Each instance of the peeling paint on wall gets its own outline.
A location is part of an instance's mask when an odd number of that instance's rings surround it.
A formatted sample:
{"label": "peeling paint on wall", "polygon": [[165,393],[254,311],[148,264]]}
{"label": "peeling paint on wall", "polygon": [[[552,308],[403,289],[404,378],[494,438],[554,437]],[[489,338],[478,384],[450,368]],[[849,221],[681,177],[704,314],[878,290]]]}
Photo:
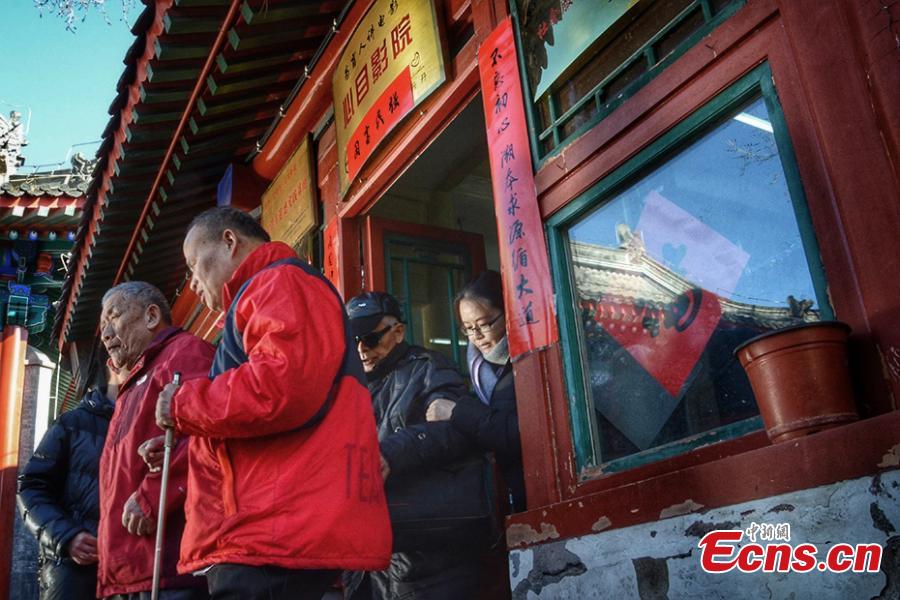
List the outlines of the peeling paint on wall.
{"label": "peeling paint on wall", "polygon": [[894,446],[882,457],[882,461],[877,466],[880,468],[887,468],[900,465],[900,444]]}
{"label": "peeling paint on wall", "polygon": [[[511,552],[511,586],[515,599],[592,599],[651,600],[693,598],[730,600],[748,598],[787,598],[900,600],[900,469],[872,476],[711,510],[698,514],[684,514],[637,526],[608,530],[568,540],[559,540]],[[791,543],[816,543],[821,556],[835,543],[881,543],[885,548],[880,573],[749,573],[707,574],[700,567],[698,539],[714,529],[745,529],[753,523],[790,524]],[[675,508],[697,510],[695,503],[682,503]]]}
{"label": "peeling paint on wall", "polygon": [[668,565],[666,559],[647,557],[632,559],[638,586],[638,593],[641,600],[668,600],[669,579]]}
{"label": "peeling paint on wall", "polygon": [[701,538],[708,533],[715,530],[727,529],[732,530],[740,527],[740,523],[736,521],[727,521],[715,523],[701,521],[699,520],[694,522],[685,530],[684,535],[688,537],[692,537]]}
{"label": "peeling paint on wall", "polygon": [[541,530],[537,531],[532,527],[526,524],[516,524],[510,525],[507,529],[507,541],[508,545],[514,546],[522,544],[530,545],[552,539],[558,539],[560,536],[555,526],[550,523],[540,523]]}
{"label": "peeling paint on wall", "polygon": [[561,546],[553,545],[546,545],[535,548],[533,558],[533,567],[527,577],[519,582],[513,589],[513,600],[529,598],[529,591],[539,595],[545,586],[559,582],[568,577],[577,577],[585,572],[586,568],[578,556]]}
{"label": "peeling paint on wall", "polygon": [[793,505],[785,503],[786,504],[780,504],[773,507],[766,512],[766,514],[785,512],[792,512],[796,509]]}
{"label": "peeling paint on wall", "polygon": [[660,513],[660,519],[664,519],[687,514],[698,511],[704,507],[702,504],[699,504],[690,499],[689,499],[684,502],[676,504],[664,509]]}
{"label": "peeling paint on wall", "polygon": [[882,573],[884,573],[886,581],[885,585],[878,596],[872,600],[897,600],[900,596],[900,536],[896,536],[887,540],[882,561]]}
{"label": "peeling paint on wall", "polygon": [[610,527],[612,524],[611,520],[606,516],[601,516],[591,527],[592,531],[599,532]]}

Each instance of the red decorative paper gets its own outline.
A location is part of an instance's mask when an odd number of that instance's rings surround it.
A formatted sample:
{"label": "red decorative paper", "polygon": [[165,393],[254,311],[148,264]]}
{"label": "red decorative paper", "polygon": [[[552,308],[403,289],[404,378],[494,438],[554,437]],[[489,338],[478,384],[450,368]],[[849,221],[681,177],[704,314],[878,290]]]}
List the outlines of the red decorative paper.
{"label": "red decorative paper", "polygon": [[673,397],[678,398],[684,384],[706,347],[721,318],[721,306],[717,295],[697,287],[680,294],[672,303],[663,307],[651,307],[633,302],[621,302],[611,298],[598,301],[583,300],[580,307],[594,314],[593,318]]}
{"label": "red decorative paper", "polygon": [[325,277],[332,283],[339,292],[343,295],[340,279],[340,243],[338,223],[340,219],[334,218],[326,225],[324,232],[324,252],[323,269]]}
{"label": "red decorative paper", "polygon": [[512,358],[557,342],[558,334],[552,287],[542,223],[537,203],[520,77],[511,20],[508,16],[481,45],[478,58],[486,123],[495,210],[497,221],[510,351]]}
{"label": "red decorative paper", "polygon": [[414,98],[410,71],[407,67],[396,77],[369,110],[351,136],[347,143],[346,152],[348,168],[347,180],[352,180],[375,149],[387,135],[414,107]]}

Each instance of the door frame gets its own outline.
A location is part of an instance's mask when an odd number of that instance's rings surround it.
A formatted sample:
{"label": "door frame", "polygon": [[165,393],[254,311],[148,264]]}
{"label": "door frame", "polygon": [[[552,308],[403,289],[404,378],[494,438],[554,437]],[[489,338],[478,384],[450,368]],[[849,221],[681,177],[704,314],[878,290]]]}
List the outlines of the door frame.
{"label": "door frame", "polygon": [[473,277],[486,270],[484,239],[481,234],[376,217],[370,215],[365,217],[364,226],[364,257],[363,261],[365,272],[364,291],[386,291],[384,240],[386,234],[399,234],[414,237],[422,237],[464,245],[468,249]]}

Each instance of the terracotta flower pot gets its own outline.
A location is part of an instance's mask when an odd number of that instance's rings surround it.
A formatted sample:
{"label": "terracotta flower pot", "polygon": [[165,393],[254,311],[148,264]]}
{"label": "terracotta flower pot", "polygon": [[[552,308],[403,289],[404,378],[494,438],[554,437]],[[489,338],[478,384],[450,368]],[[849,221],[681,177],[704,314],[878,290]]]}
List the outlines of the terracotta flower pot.
{"label": "terracotta flower pot", "polygon": [[769,437],[773,443],[782,442],[858,419],[849,377],[847,343],[850,327],[844,323],[835,321],[824,321],[804,324],[766,333],[748,340],[736,348],[734,352],[747,373]]}

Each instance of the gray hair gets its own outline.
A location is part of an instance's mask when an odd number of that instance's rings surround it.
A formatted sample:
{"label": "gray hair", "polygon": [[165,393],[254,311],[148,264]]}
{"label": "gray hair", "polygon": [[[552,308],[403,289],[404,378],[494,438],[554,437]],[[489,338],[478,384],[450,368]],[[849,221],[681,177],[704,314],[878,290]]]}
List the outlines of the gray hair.
{"label": "gray hair", "polygon": [[120,295],[129,304],[134,303],[141,307],[141,309],[145,309],[151,305],[155,305],[159,308],[162,321],[168,325],[172,323],[172,316],[170,306],[167,300],[161,291],[155,286],[149,283],[142,281],[129,281],[118,285],[108,290],[104,295],[102,299],[102,304],[105,304],[113,295]]}

